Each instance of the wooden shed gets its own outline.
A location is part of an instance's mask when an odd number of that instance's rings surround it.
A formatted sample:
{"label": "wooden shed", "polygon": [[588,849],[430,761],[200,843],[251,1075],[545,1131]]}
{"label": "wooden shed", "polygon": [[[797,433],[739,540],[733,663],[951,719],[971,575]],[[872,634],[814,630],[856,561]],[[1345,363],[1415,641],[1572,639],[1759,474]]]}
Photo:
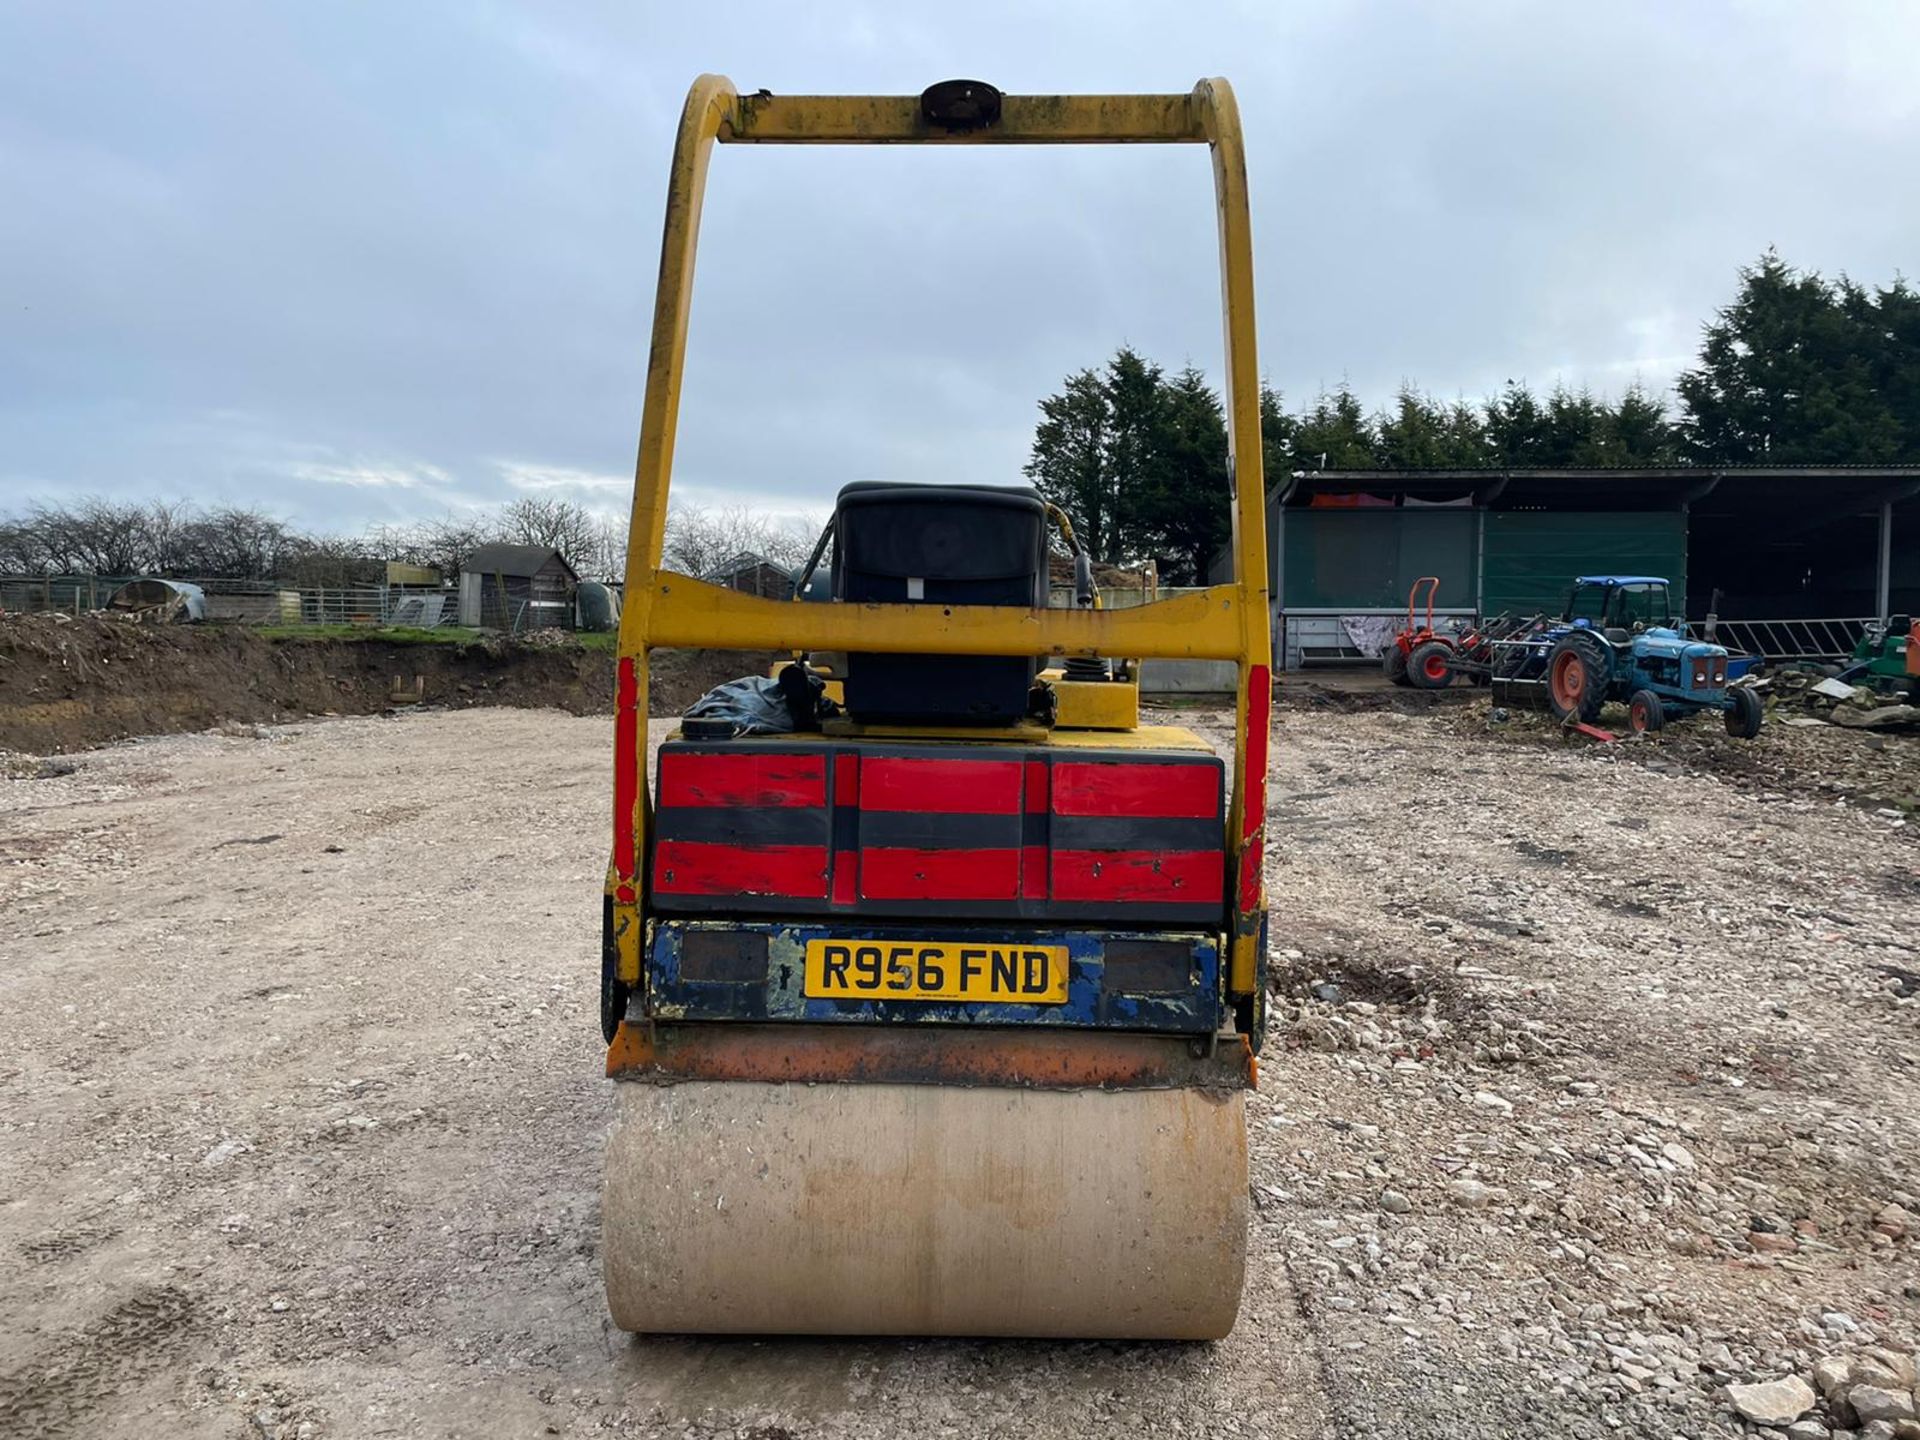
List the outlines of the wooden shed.
{"label": "wooden shed", "polygon": [[490,543],[475,550],[461,567],[458,619],[463,626],[501,629],[515,633],[544,628],[572,628],[573,618],[573,592],[579,577],[558,550],[545,546]]}
{"label": "wooden shed", "polygon": [[731,560],[699,577],[713,584],[767,598],[788,599],[792,593],[793,577],[788,569],[755,552],[741,552]]}

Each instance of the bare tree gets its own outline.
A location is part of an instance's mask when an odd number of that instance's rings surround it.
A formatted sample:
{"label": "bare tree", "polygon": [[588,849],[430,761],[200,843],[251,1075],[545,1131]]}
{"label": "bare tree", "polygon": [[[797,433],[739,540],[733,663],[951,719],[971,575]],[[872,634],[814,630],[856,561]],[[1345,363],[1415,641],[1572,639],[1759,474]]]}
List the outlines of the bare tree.
{"label": "bare tree", "polygon": [[503,507],[500,519],[504,537],[514,543],[549,546],[558,551],[575,569],[592,568],[599,542],[599,521],[593,512],[577,502],[562,499],[524,496]]}
{"label": "bare tree", "polygon": [[283,524],[261,510],[228,505],[198,515],[186,525],[183,546],[187,561],[185,568],[196,575],[244,579],[276,579],[298,551],[299,539]]}
{"label": "bare tree", "polygon": [[422,528],[418,523],[400,524],[376,523],[368,527],[360,540],[369,553],[383,559],[424,566],[431,563],[421,557],[420,536]]}
{"label": "bare tree", "polygon": [[805,563],[818,539],[821,522],[796,515],[763,518],[757,547],[760,553],[777,564],[791,569]]}
{"label": "bare tree", "polygon": [[597,523],[595,552],[592,564],[593,573],[609,580],[617,581],[624,577],[626,566],[628,534],[628,520],[624,517],[601,516]]}
{"label": "bare tree", "polygon": [[373,546],[367,538],[347,536],[308,536],[295,534],[290,537],[276,577],[298,586],[339,587],[379,585],[384,581],[385,550]]}
{"label": "bare tree", "polygon": [[[260,509],[235,505],[202,510],[182,501],[119,503],[93,498],[63,504],[41,503],[20,514],[0,515],[0,573],[155,574],[260,580],[332,586],[378,582],[381,563],[390,559],[435,568],[451,580],[476,548],[493,541],[548,545],[560,551],[581,575],[619,579],[626,569],[626,518],[606,515],[572,501],[529,496],[494,511],[468,511],[396,525],[373,526],[356,536],[301,532]],[[790,571],[805,562],[816,537],[816,526],[801,516],[774,517],[739,506],[713,509],[677,502],[668,514],[664,563],[687,574],[706,575],[745,554]]]}
{"label": "bare tree", "polygon": [[449,579],[458,575],[471,553],[482,545],[501,538],[500,528],[491,516],[447,513],[437,518],[418,521],[407,525],[378,527],[368,532],[365,542],[371,552],[385,558],[436,569]]}
{"label": "bare tree", "polygon": [[663,552],[664,563],[677,571],[701,578],[745,555],[764,559],[781,568],[792,569],[806,562],[816,538],[813,528],[797,517],[772,517],[737,506],[713,510],[672,501],[668,514]]}
{"label": "bare tree", "polygon": [[46,571],[46,552],[37,528],[29,516],[17,519],[0,519],[0,573],[15,574],[40,574]]}
{"label": "bare tree", "polygon": [[189,529],[195,512],[187,502],[154,500],[145,506],[147,532],[145,566],[147,573],[166,574],[180,574],[191,559],[188,547]]}
{"label": "bare tree", "polygon": [[144,569],[148,550],[148,518],[144,505],[114,502],[93,495],[66,506],[35,505],[27,520],[39,535],[47,568],[54,572],[116,576],[134,574]]}
{"label": "bare tree", "polygon": [[116,576],[140,574],[182,574],[205,567],[206,516],[180,501],[116,502],[93,496],[62,504],[37,503],[23,514],[0,519],[0,572]]}

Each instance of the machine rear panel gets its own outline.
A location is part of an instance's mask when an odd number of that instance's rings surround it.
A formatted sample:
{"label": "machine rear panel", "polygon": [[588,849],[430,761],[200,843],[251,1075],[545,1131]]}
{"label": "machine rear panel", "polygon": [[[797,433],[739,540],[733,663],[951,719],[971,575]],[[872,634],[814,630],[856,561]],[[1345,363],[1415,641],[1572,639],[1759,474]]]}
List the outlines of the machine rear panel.
{"label": "machine rear panel", "polygon": [[872,916],[1221,925],[1225,914],[1224,766],[1205,752],[1076,749],[1065,754],[1045,745],[968,746],[766,740],[746,743],[671,741],[660,748],[650,899],[658,911],[675,913],[859,914]]}

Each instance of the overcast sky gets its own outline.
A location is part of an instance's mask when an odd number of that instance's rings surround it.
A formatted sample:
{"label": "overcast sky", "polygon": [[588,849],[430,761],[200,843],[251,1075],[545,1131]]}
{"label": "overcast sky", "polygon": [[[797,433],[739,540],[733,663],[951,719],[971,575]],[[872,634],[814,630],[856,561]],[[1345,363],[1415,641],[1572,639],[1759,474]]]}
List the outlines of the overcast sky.
{"label": "overcast sky", "polygon": [[[1371,406],[1408,378],[1444,397],[1481,395],[1510,377],[1617,392],[1636,376],[1664,390],[1743,265],[1771,243],[1791,262],[1883,284],[1920,255],[1920,4],[1888,3],[1300,3],[872,4],[136,3],[0,0],[0,508],[84,493],[258,503],[301,525],[340,529],[544,492],[624,512],[630,488],[671,129],[692,76],[717,69],[745,91],[910,93],[947,76],[981,77],[1010,92],[1186,90],[1204,74],[1234,81],[1249,134],[1262,371],[1294,405],[1347,378]],[[1199,149],[736,149],[716,152],[702,237],[675,488],[693,500],[816,513],[850,479],[1018,481],[1039,397],[1121,344],[1219,375],[1220,337],[1209,168]]]}

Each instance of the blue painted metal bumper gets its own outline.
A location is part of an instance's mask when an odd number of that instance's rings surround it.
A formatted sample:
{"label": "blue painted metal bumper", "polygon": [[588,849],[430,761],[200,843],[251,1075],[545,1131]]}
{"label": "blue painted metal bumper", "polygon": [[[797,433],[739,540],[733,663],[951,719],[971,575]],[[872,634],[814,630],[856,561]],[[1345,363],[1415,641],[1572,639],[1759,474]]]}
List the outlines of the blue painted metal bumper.
{"label": "blue painted metal bumper", "polygon": [[[1218,1031],[1226,1017],[1221,985],[1221,936],[1193,931],[1099,931],[953,926],[884,926],[823,923],[795,924],[664,919],[652,922],[645,959],[645,1013],[660,1021],[714,1020],[1047,1026],[1202,1035]],[[1065,947],[1068,952],[1067,998],[1058,1004],[824,998],[804,994],[804,954],[810,940],[910,941]],[[1108,948],[1138,947],[1142,941],[1167,957],[1183,950],[1185,962],[1154,981],[1151,994],[1122,987],[1139,980],[1139,972],[1108,968]],[[739,942],[722,978],[688,978],[685,964],[688,938],[702,934]]]}

